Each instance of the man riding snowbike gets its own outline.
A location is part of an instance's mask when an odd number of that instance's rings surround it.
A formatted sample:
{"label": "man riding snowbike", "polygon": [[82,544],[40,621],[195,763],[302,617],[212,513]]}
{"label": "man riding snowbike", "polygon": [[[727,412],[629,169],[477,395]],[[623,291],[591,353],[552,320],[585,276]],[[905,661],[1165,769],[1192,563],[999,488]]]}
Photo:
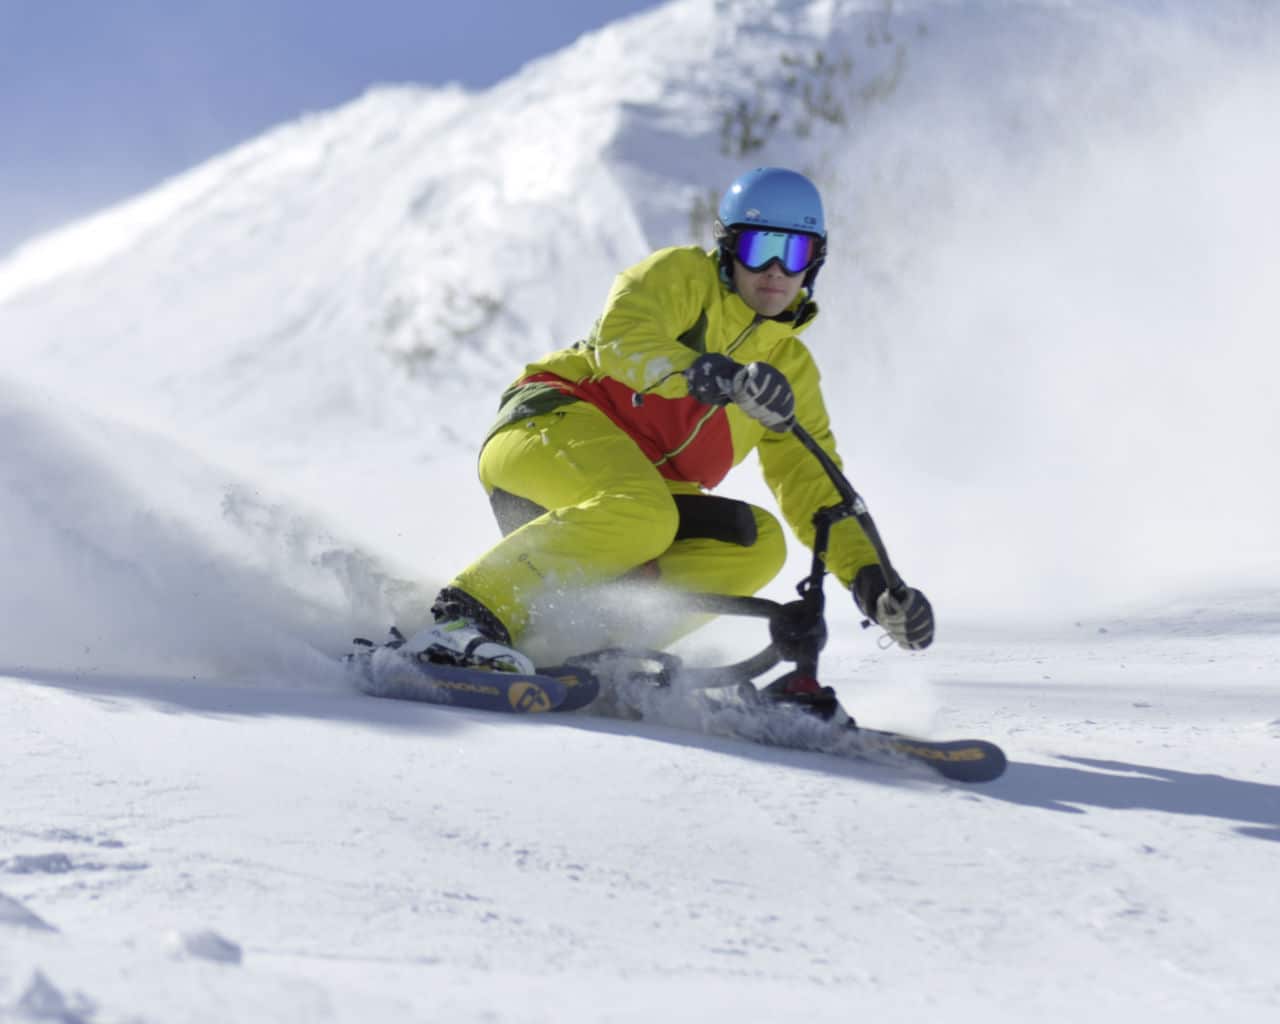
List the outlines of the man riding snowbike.
{"label": "man riding snowbike", "polygon": [[[402,649],[447,663],[518,672],[533,672],[533,662],[518,648],[536,609],[562,594],[632,575],[658,579],[666,587],[689,592],[752,595],[771,581],[785,563],[785,542],[779,521],[764,508],[707,493],[750,453],[756,451],[765,480],[796,537],[812,548],[814,512],[839,500],[819,462],[805,456],[789,428],[797,422],[839,463],[814,359],[799,337],[818,316],[812,292],[828,248],[822,200],[814,184],[796,171],[766,166],[734,180],[719,205],[715,248],[708,253],[695,246],[664,248],[619,275],[589,338],[529,365],[502,397],[498,419],[483,445],[477,469],[505,537],[443,587],[432,609],[436,621],[410,636]],[[859,608],[905,649],[927,648],[934,637],[933,611],[923,593],[910,587],[891,596],[871,545],[854,519],[843,519],[832,528],[826,566],[853,595]]]}

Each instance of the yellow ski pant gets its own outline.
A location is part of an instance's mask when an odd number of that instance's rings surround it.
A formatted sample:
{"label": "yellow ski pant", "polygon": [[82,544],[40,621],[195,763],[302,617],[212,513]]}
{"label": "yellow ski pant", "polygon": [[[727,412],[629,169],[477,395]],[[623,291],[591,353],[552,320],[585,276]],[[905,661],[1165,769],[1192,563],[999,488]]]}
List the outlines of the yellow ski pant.
{"label": "yellow ski pant", "polygon": [[675,540],[680,521],[674,494],[699,494],[697,485],[665,480],[636,444],[593,404],[577,402],[500,429],[485,445],[478,463],[481,482],[491,497],[497,488],[546,510],[506,536],[450,583],[492,610],[517,643],[541,597],[615,579],[655,561],[661,584],[690,592],[752,595],[775,577],[785,561],[785,541],[779,521],[763,508],[746,506],[755,522],[755,540],[749,546],[701,537]]}

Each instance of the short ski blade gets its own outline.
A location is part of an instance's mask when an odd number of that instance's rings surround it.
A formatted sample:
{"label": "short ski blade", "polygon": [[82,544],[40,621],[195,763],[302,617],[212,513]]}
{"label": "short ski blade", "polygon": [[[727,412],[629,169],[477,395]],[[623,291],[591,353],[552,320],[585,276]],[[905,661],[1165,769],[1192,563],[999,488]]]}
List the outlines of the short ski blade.
{"label": "short ski blade", "polygon": [[744,696],[715,695],[648,686],[628,686],[624,704],[643,720],[733,738],[768,746],[859,760],[896,767],[926,768],[942,778],[963,783],[990,782],[1003,774],[1007,765],[1005,753],[988,740],[928,740],[888,731],[864,728],[847,721],[824,720],[798,705],[765,701],[753,689]]}
{"label": "short ski blade", "polygon": [[943,741],[927,740],[879,730],[857,728],[847,731],[854,747],[873,759],[876,753],[905,757],[928,767],[947,779],[969,783],[978,783],[991,781],[1001,776],[1007,767],[1007,759],[1002,749],[989,741],[974,739]]}
{"label": "short ski blade", "polygon": [[591,673],[579,668],[562,666],[530,675],[445,665],[410,657],[391,649],[378,648],[349,656],[348,664],[359,690],[373,696],[508,713],[527,714],[573,709],[590,702],[598,691],[598,683]]}
{"label": "short ski blade", "polygon": [[779,728],[765,728],[760,736],[747,736],[766,744],[891,765],[912,764],[925,767],[948,780],[966,783],[990,782],[1003,774],[1007,765],[1005,754],[997,745],[985,740],[969,739],[940,741],[924,739],[892,732],[865,728],[852,724],[821,723],[815,728],[793,729],[795,716],[810,714],[799,708],[760,709],[765,716],[790,716],[791,722],[776,721]]}
{"label": "short ski blade", "polygon": [[800,716],[809,717],[809,712],[796,708],[757,705],[753,710],[765,716],[766,722],[758,734],[744,737],[767,744],[896,766],[913,765],[925,767],[948,780],[966,783],[990,782],[1003,774],[1007,765],[1005,753],[990,741],[970,739],[945,741],[922,739],[893,732],[865,728],[849,723],[821,722],[807,727],[796,721]]}

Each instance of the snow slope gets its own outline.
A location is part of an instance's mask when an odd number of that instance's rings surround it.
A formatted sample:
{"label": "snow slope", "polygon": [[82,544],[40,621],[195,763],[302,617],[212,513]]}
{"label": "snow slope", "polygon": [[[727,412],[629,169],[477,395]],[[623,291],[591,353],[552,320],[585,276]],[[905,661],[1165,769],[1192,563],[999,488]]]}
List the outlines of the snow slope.
{"label": "snow slope", "polygon": [[[483,94],[394,87],[271,132],[144,196],[19,249],[0,269],[0,793],[0,1018],[67,1021],[794,1020],[1190,1020],[1273,1021],[1280,1007],[1275,843],[1280,840],[1280,629],[1276,377],[1279,51],[1275,11],[1263,3],[681,1],[593,34]],[[498,392],[524,360],[585,332],[616,269],[705,225],[706,198],[744,165],[774,161],[805,167],[825,185],[835,231],[813,340],[847,463],[908,577],[930,591],[943,629],[926,655],[879,650],[836,594],[824,674],[866,723],[998,740],[1014,762],[1002,781],[968,791],[889,771],[594,716],[519,722],[358,697],[333,667],[349,636],[419,620],[437,584],[495,535],[471,466]],[[723,623],[686,643],[690,656],[719,657],[761,638]],[[800,551],[769,593],[786,595],[805,561]],[[749,468],[725,489],[765,501]]]}
{"label": "snow slope", "polygon": [[[0,973],[10,1005],[29,996],[41,975],[71,1004],[80,992],[105,1020],[845,1020],[853,1010],[893,1022],[939,1012],[958,1020],[1192,1020],[1216,1012],[1235,1022],[1273,1020],[1280,993],[1275,965],[1277,804],[1274,636],[1194,637],[1171,649],[1161,632],[1098,641],[1074,636],[951,644],[935,670],[936,730],[1001,736],[1016,759],[1004,781],[963,793],[889,772],[607,720],[517,721],[268,685],[238,689],[202,680],[29,671],[6,684],[5,803],[3,893],[57,932],[0,920]],[[859,699],[878,666],[865,656],[838,658],[845,697]],[[183,946],[208,931],[240,947],[241,963],[209,962]]]}

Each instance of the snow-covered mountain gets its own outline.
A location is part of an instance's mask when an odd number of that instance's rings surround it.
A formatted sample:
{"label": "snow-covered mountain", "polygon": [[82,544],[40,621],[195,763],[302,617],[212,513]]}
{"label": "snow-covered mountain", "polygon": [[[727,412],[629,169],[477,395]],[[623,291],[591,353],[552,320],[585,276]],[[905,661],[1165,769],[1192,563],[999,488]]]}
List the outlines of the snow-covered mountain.
{"label": "snow-covered mountain", "polygon": [[[280,478],[343,520],[368,515],[351,493],[377,487],[398,510],[429,503],[421,486],[385,490],[404,459],[456,460],[462,478],[500,390],[526,359],[580,337],[594,319],[613,273],[654,246],[703,237],[715,191],[747,164],[774,162],[807,168],[824,183],[833,213],[833,255],[819,287],[827,324],[815,340],[856,479],[940,583],[989,601],[1042,604],[1045,593],[1086,608],[1100,596],[1149,597],[1148,577],[1277,569],[1270,525],[1279,509],[1268,475],[1250,471],[1280,442],[1267,388],[1277,301],[1268,217],[1275,213],[1274,22],[1258,4],[694,2],[689,0],[608,27],[482,94],[409,88],[377,89],[348,106],[283,127],[122,206],[25,246],[0,267],[2,371],[114,416],[123,415]],[[1232,550],[1183,539],[1220,518],[1232,521]],[[415,528],[407,515],[394,518],[396,534]],[[1002,557],[1013,533],[1029,540]],[[1170,499],[1190,486],[1195,503]]]}
{"label": "snow-covered mountain", "polygon": [[[1275,482],[1280,197],[1280,18],[1258,0],[894,0],[679,0],[589,35],[485,92],[390,86],[266,134],[133,200],[19,248],[0,265],[0,700],[0,1014],[55,1020],[845,1020],[856,1011],[890,1021],[943,1011],[956,1020],[1274,1020],[1280,980],[1269,960],[1280,910],[1270,876],[1280,815],[1276,775],[1280,489]],[[765,162],[801,167],[822,183],[831,213],[833,254],[818,284],[823,318],[810,333],[848,466],[909,578],[929,591],[945,629],[926,656],[875,651],[849,606],[832,601],[831,681],[869,722],[1000,739],[1016,762],[1006,779],[977,794],[602,718],[520,724],[354,697],[331,662],[351,634],[418,617],[436,585],[495,535],[472,465],[499,391],[526,360],[585,333],[615,272],[659,245],[709,239],[710,204],[735,173]],[[748,467],[726,490],[767,501]]]}

